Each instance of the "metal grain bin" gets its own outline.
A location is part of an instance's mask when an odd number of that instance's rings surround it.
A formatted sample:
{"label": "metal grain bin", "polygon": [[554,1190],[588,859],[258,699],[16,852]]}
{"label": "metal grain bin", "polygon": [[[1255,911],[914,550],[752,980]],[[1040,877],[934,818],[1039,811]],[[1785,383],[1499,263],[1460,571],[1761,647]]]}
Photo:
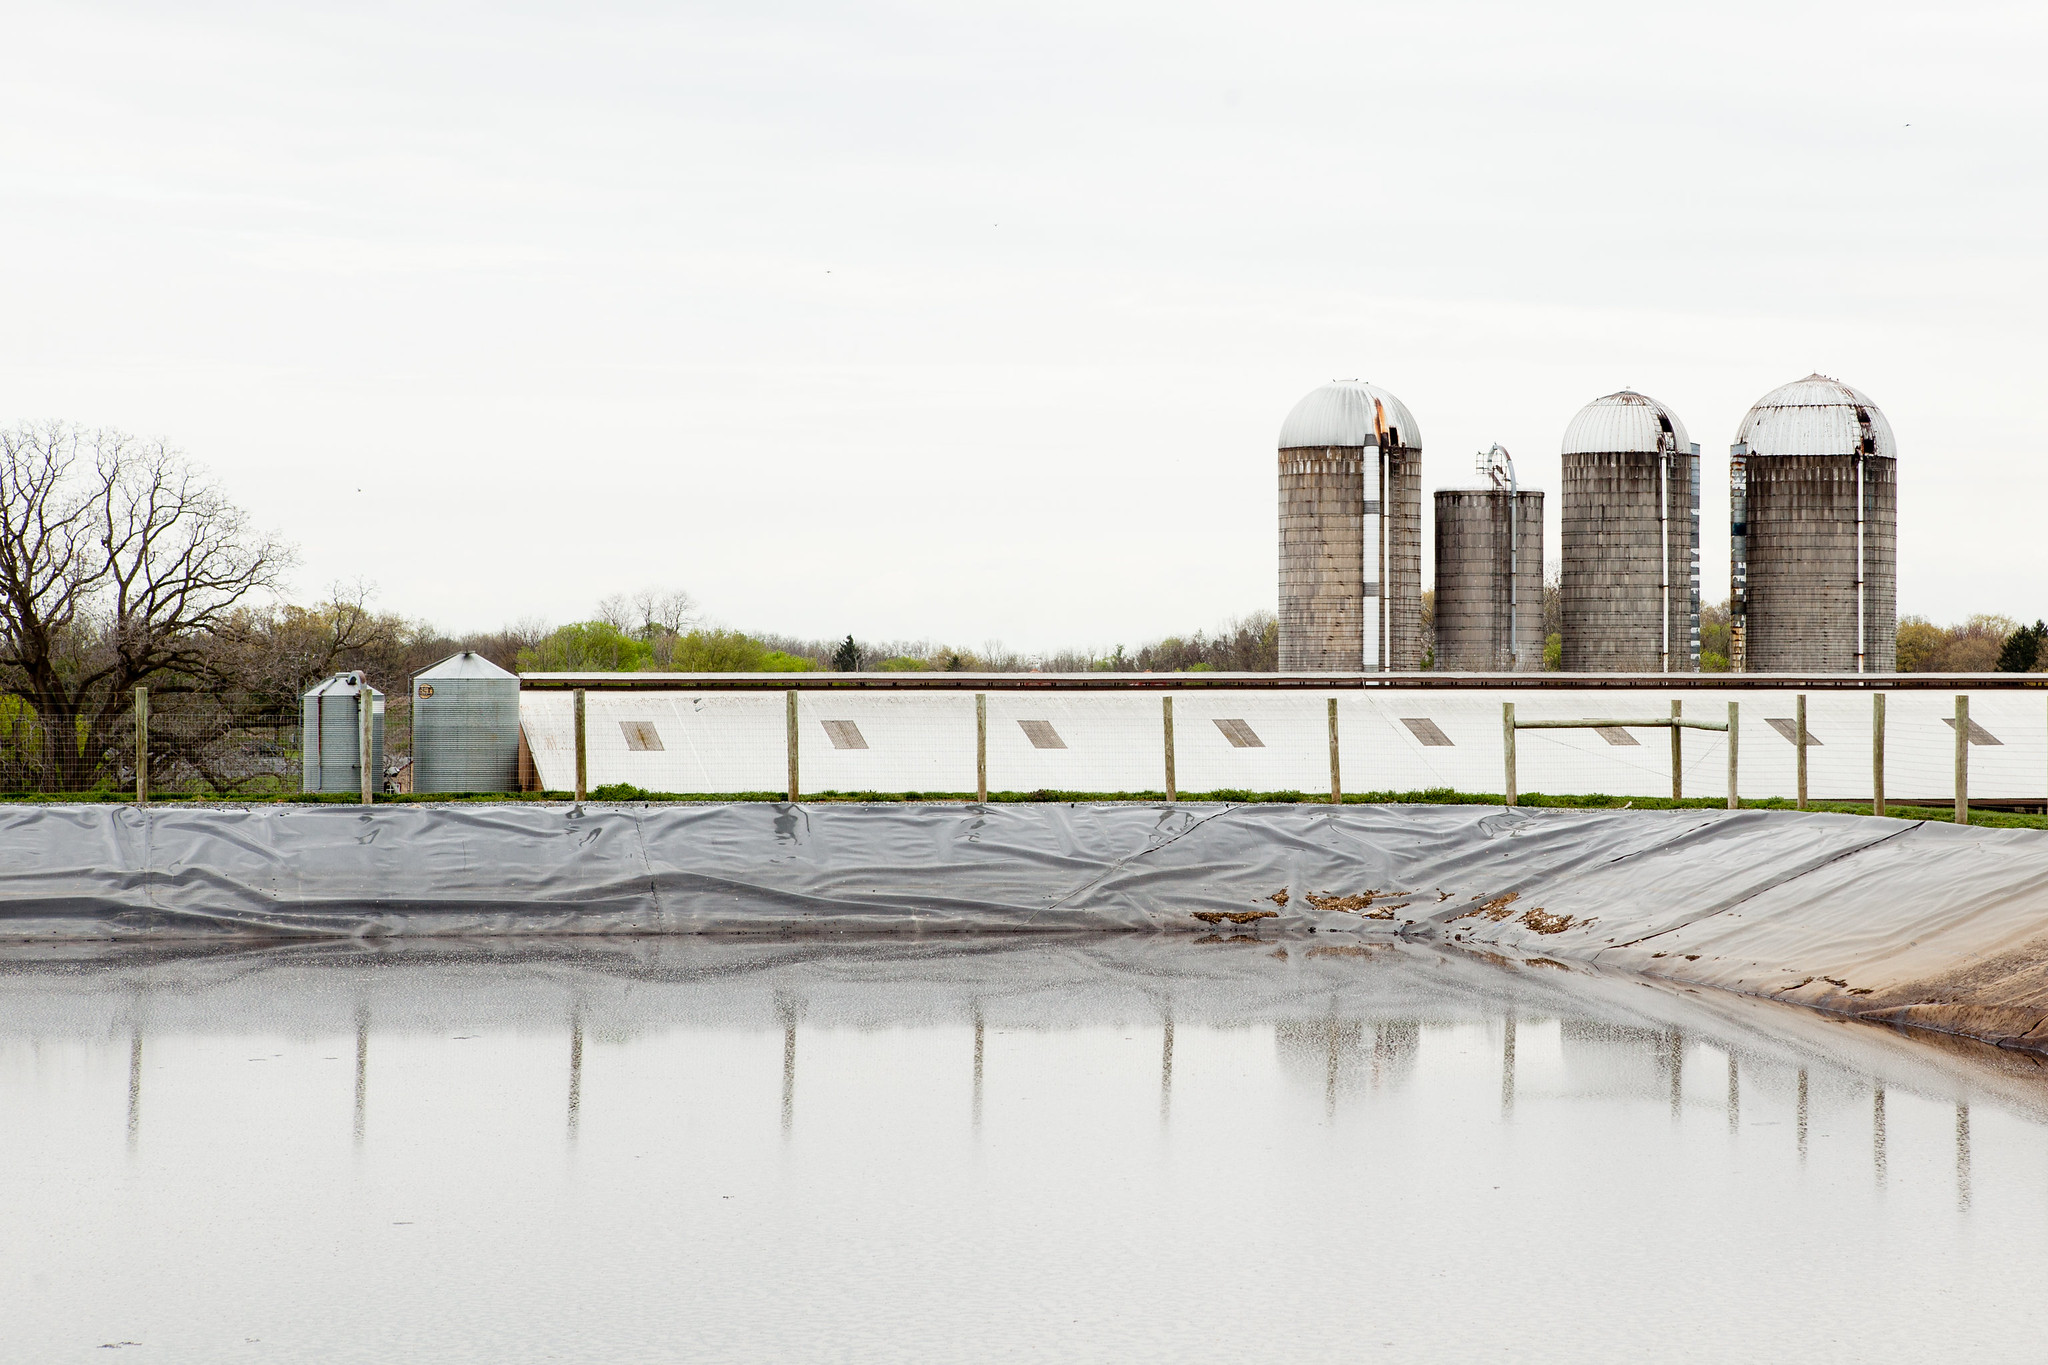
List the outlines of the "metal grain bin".
{"label": "metal grain bin", "polygon": [[1814,374],[1768,393],[1746,414],[1731,451],[1731,669],[1764,672],[1891,672],[1895,668],[1897,483],[1895,438],[1886,417],[1866,395],[1829,377]]}
{"label": "metal grain bin", "polygon": [[302,790],[311,793],[355,793],[361,790],[359,709],[366,696],[372,708],[372,761],[373,789],[382,790],[384,743],[384,697],[358,672],[337,674],[311,689],[302,699]]}
{"label": "metal grain bin", "polygon": [[415,793],[503,792],[518,790],[519,678],[472,651],[465,650],[418,674],[413,681],[413,789]]}
{"label": "metal grain bin", "polygon": [[1279,435],[1279,652],[1282,671],[1416,670],[1421,666],[1421,437],[1414,417],[1392,393],[1358,381],[1340,381],[1310,391],[1289,413]]}

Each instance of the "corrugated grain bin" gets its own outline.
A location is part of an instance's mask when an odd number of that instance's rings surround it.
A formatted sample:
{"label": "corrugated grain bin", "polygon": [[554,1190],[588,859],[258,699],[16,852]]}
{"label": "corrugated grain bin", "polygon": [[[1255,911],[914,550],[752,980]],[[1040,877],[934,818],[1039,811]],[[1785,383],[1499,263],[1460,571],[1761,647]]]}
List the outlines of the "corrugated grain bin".
{"label": "corrugated grain bin", "polygon": [[1389,392],[1356,380],[1335,382],[1309,392],[1290,412],[1279,435],[1279,652],[1282,671],[1416,670],[1421,664],[1420,530],[1421,526],[1420,433],[1412,414]]}
{"label": "corrugated grain bin", "polygon": [[502,792],[518,790],[519,678],[473,652],[465,650],[418,674],[413,681],[413,788],[416,793]]}
{"label": "corrugated grain bin", "polygon": [[371,706],[373,733],[371,768],[373,790],[381,791],[383,782],[384,726],[384,696],[368,684],[360,671],[334,675],[313,688],[302,697],[302,790],[311,793],[355,793],[361,790],[359,707],[366,696]]}
{"label": "corrugated grain bin", "polygon": [[1732,570],[1732,668],[1761,672],[1892,672],[1895,660],[1897,483],[1895,439],[1886,417],[1867,396],[1841,382],[1816,374],[1774,390],[1750,408],[1731,451]]}
{"label": "corrugated grain bin", "polygon": [[1673,409],[1648,396],[1624,389],[1591,402],[1568,425],[1562,444],[1562,666],[1565,671],[1692,672],[1699,667],[1699,453]]}
{"label": "corrugated grain bin", "polygon": [[[1436,595],[1435,599],[1436,669],[1450,671],[1538,671],[1543,665],[1543,493],[1487,488],[1435,492]],[[1509,553],[1511,520],[1516,551]]]}

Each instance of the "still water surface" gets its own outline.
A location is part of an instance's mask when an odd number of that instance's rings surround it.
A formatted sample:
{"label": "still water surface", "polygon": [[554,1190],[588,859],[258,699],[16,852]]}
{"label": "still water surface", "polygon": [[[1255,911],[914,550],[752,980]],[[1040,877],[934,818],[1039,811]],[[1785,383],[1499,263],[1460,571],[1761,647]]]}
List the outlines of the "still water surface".
{"label": "still water surface", "polygon": [[1427,949],[1111,938],[1014,945],[639,943],[596,949],[355,949],[0,961],[0,1357],[10,1361],[499,1361],[2039,1359],[2048,1318],[2048,1086],[2028,1059],[1586,973],[1488,964]]}

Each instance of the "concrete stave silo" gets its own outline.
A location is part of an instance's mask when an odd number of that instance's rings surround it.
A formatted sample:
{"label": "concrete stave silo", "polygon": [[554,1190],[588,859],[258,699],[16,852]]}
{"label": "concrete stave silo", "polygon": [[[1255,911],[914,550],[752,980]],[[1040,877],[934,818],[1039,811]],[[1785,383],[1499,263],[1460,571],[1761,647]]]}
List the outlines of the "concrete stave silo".
{"label": "concrete stave silo", "polygon": [[1539,491],[1512,492],[1504,488],[1444,489],[1435,492],[1435,669],[1455,671],[1540,671],[1543,655],[1543,494]]}
{"label": "concrete stave silo", "polygon": [[1768,393],[1746,413],[1731,451],[1731,669],[1762,672],[1892,672],[1896,666],[1896,442],[1885,416],[1865,394],[1826,376],[1813,374]]}
{"label": "concrete stave silo", "polygon": [[1670,407],[1647,396],[1624,389],[1589,403],[1569,423],[1562,444],[1562,668],[1567,671],[1666,672],[1697,671],[1699,664],[1699,451]]}
{"label": "concrete stave silo", "polygon": [[460,652],[415,675],[413,682],[413,790],[417,793],[504,792],[518,790],[519,678],[472,651]]}
{"label": "concrete stave silo", "polygon": [[1279,592],[1280,668],[1284,671],[1416,670],[1421,666],[1421,437],[1413,416],[1393,394],[1358,381],[1337,381],[1310,392],[1289,413],[1279,436]]}
{"label": "concrete stave silo", "polygon": [[368,683],[361,671],[332,675],[302,696],[302,791],[309,793],[340,793],[361,791],[359,708],[366,697],[371,705],[372,732],[371,771],[373,790],[382,791],[384,775],[384,731],[385,697]]}

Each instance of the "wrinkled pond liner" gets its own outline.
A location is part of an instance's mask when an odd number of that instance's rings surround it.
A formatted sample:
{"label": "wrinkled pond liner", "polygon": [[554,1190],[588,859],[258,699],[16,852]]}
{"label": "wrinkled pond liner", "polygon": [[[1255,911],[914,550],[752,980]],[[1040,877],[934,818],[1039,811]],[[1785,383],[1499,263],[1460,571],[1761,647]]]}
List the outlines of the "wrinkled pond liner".
{"label": "wrinkled pond liner", "polygon": [[2048,1052],[2048,833],[1797,812],[1514,810],[1481,807],[1176,804],[972,805],[727,804],[208,808],[49,806],[0,808],[0,938],[17,941],[564,934],[928,934],[1158,929],[1419,938],[1529,960],[1578,961]]}

